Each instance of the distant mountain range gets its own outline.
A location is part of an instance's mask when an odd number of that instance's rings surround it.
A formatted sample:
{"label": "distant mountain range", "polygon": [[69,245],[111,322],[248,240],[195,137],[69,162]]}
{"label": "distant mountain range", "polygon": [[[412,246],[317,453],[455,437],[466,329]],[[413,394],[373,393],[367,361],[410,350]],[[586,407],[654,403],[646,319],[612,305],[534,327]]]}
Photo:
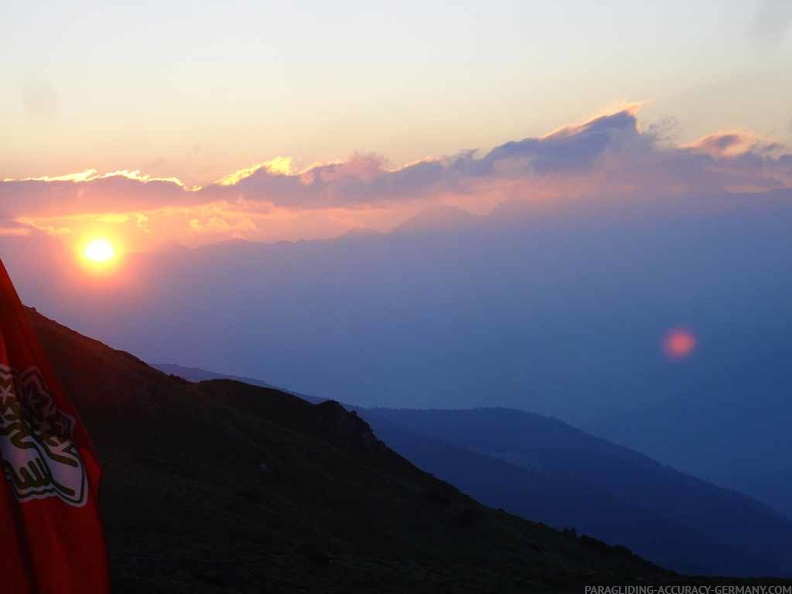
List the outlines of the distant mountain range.
{"label": "distant mountain range", "polygon": [[[423,469],[452,484],[486,504],[561,528],[572,528],[614,544],[624,544],[657,563],[687,573],[726,575],[792,575],[792,520],[753,499],[674,470],[636,452],[592,436],[552,418],[513,409],[497,408],[461,410],[420,410],[348,407],[361,415],[385,443]],[[222,377],[211,372],[174,365],[154,365],[164,371],[195,381]],[[242,380],[265,386],[260,380]]]}
{"label": "distant mountain range", "polygon": [[[764,192],[551,200],[529,195],[512,196],[487,216],[476,217],[449,207],[434,207],[403,226],[413,231],[298,242],[256,243],[238,240],[195,248],[126,255],[113,276],[86,275],[57,238],[35,230],[22,237],[0,237],[0,251],[23,299],[73,327],[151,361],[177,360],[206,369],[219,369],[366,407],[450,408],[507,407],[554,417],[680,470],[758,498],[792,517],[792,466],[786,453],[792,445],[786,419],[792,417],[792,274],[792,189]],[[660,345],[669,328],[684,327],[696,336],[696,349],[684,360],[669,361]]]}
{"label": "distant mountain range", "polygon": [[438,204],[425,208],[409,219],[394,229],[393,233],[400,234],[420,234],[436,232],[445,232],[452,231],[457,232],[467,230],[476,224],[480,218],[460,208],[448,205]]}
{"label": "distant mountain range", "polygon": [[381,443],[364,420],[331,401],[313,404],[287,393],[228,380],[213,380],[195,384],[155,370],[131,355],[85,337],[30,310],[30,318],[60,378],[88,429],[105,471],[99,499],[108,542],[113,592],[216,594],[220,592],[579,592],[584,584],[644,582],[661,584],[709,582],[676,575],[646,562],[623,547],[612,547],[591,537],[562,532],[484,506],[414,466]]}
{"label": "distant mountain range", "polygon": [[362,227],[356,227],[351,229],[340,235],[337,239],[361,239],[370,237],[380,235],[380,232],[374,229]]}
{"label": "distant mountain range", "polygon": [[[237,376],[233,376],[216,373],[202,369],[193,367],[187,367],[175,364],[151,364],[152,367],[170,375],[175,375],[194,382],[199,382],[218,379],[229,379],[256,386],[277,389],[276,387],[257,379]],[[314,404],[325,400],[317,398],[313,400]],[[299,396],[305,400],[310,398],[300,395]]]}
{"label": "distant mountain range", "polygon": [[[792,450],[792,434],[789,430],[787,413],[791,411],[786,386],[792,385],[792,365],[763,365],[761,355],[749,360],[726,367],[708,380],[709,386],[702,394],[690,389],[653,405],[599,419],[584,425],[587,430],[641,451],[675,466],[723,485],[750,493],[792,517],[792,461],[782,453]],[[769,337],[767,348],[774,348],[773,339]]]}

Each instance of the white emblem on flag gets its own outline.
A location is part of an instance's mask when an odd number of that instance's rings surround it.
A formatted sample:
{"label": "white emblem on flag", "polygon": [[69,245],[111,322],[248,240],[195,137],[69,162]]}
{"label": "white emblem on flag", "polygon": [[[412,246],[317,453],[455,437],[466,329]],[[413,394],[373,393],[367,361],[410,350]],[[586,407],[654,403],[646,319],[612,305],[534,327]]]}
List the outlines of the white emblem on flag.
{"label": "white emblem on flag", "polygon": [[85,470],[79,453],[72,440],[75,420],[57,407],[38,368],[32,367],[20,373],[0,363],[0,449],[2,453],[4,473],[19,501],[56,497],[73,506],[82,506],[87,501],[87,483]]}

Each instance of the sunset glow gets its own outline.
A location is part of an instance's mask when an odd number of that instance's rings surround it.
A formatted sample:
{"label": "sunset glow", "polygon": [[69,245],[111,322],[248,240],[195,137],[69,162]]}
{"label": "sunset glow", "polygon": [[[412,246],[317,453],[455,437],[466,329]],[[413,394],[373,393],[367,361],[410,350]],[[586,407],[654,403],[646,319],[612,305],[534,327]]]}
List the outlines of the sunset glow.
{"label": "sunset glow", "polygon": [[0,592],[237,591],[580,591],[633,582],[655,592],[680,587],[761,590],[792,582],[792,398],[792,0],[566,0],[559,2],[409,0],[394,3],[324,2],[50,1],[0,0],[0,233],[0,483]]}

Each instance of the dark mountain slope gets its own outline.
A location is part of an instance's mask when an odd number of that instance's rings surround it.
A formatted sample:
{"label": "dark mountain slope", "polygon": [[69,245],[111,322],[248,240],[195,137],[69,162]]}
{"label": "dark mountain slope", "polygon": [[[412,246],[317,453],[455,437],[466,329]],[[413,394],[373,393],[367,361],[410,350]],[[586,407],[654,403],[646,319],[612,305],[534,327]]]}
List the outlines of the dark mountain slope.
{"label": "dark mountain slope", "polygon": [[[792,574],[792,522],[774,510],[749,497],[674,470],[636,452],[595,437],[554,419],[514,409],[445,410],[372,409],[361,412],[385,441],[416,464],[484,502],[558,526],[574,520],[576,527],[607,541],[624,543],[651,559],[678,570],[739,575]],[[460,472],[459,467],[466,455],[468,470],[476,464],[481,470]],[[585,491],[585,499],[575,496]]]}
{"label": "dark mountain slope", "polygon": [[115,592],[406,591],[578,591],[584,582],[622,583],[640,578],[659,582],[679,579],[619,548],[612,548],[588,538],[576,538],[486,507],[420,470],[384,446],[361,419],[332,402],[314,405],[282,392],[224,380],[193,384],[150,368],[142,362],[33,313],[31,319],[90,432],[106,471],[101,499],[110,551]]}
{"label": "dark mountain slope", "polygon": [[[623,544],[663,566],[690,573],[733,575],[788,575],[792,566],[792,522],[757,501],[665,466],[637,452],[590,435],[556,419],[519,410],[499,408],[456,410],[365,409],[347,406],[365,418],[385,442],[416,465],[459,488],[485,504],[560,528],[572,527],[614,544]],[[223,376],[203,370],[172,365],[156,366],[194,381]],[[244,379],[247,384],[267,385],[258,380]]]}
{"label": "dark mountain slope", "polygon": [[[276,387],[256,379],[239,376],[231,376],[204,370],[199,368],[191,367],[186,367],[175,364],[161,363],[163,364],[149,364],[154,368],[167,374],[178,376],[193,382],[199,382],[217,379],[230,379],[245,383],[252,385],[269,388],[276,388]],[[316,399],[317,402],[322,399]],[[304,399],[305,397],[299,396]]]}
{"label": "dark mountain slope", "polygon": [[577,480],[554,478],[425,436],[410,433],[397,426],[386,427],[382,421],[374,421],[374,427],[390,446],[423,469],[452,484],[484,503],[524,517],[536,518],[558,528],[567,527],[586,534],[592,534],[610,543],[628,542],[631,549],[660,564],[689,574],[752,575],[777,575],[780,569],[770,561],[742,550],[716,542],[708,535],[643,507],[637,502],[627,502],[594,485]]}

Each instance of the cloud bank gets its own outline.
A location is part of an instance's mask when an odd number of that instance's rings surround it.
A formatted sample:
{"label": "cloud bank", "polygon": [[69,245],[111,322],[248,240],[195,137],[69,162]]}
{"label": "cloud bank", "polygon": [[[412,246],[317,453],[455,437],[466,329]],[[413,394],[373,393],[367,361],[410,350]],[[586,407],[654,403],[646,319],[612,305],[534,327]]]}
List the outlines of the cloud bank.
{"label": "cloud bank", "polygon": [[136,171],[121,171],[100,175],[94,170],[65,176],[0,181],[0,220],[29,223],[52,232],[69,232],[65,220],[119,216],[117,221],[143,228],[156,219],[172,218],[185,232],[240,236],[253,235],[270,225],[294,220],[294,216],[339,221],[348,218],[349,213],[400,212],[433,201],[457,201],[473,206],[478,202],[496,202],[507,198],[550,199],[608,196],[673,195],[736,191],[763,191],[792,186],[792,156],[779,144],[763,141],[743,132],[723,132],[710,135],[688,145],[669,145],[653,127],[645,130],[639,126],[636,105],[542,136],[507,142],[488,151],[470,150],[449,156],[430,158],[393,169],[379,154],[356,154],[343,161],[313,165],[295,172],[289,159],[281,157],[228,174],[211,185],[190,189],[175,178],[153,178]]}

